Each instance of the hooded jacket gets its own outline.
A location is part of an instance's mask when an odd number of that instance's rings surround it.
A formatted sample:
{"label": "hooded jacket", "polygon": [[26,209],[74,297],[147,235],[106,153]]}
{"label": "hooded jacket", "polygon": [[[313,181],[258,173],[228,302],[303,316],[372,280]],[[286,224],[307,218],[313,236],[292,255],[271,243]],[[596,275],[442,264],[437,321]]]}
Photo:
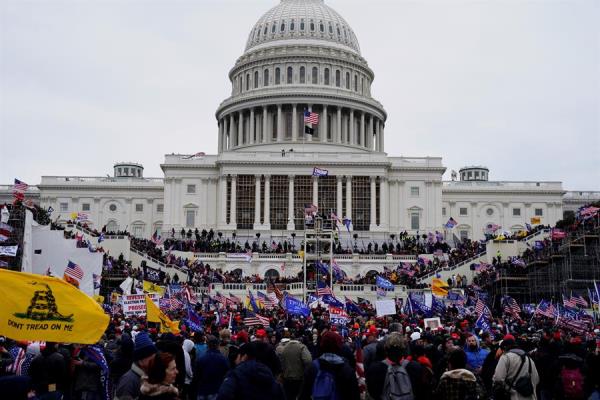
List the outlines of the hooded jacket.
{"label": "hooded jacket", "polygon": [[483,349],[480,346],[480,342],[478,337],[474,336],[476,340],[477,346],[475,350],[470,349],[468,345],[465,344],[464,348],[467,358],[467,369],[473,371],[478,369],[482,367],[484,362],[486,358],[489,353],[489,350]]}
{"label": "hooded jacket", "polygon": [[217,400],[232,400],[236,399],[253,400],[271,399],[276,400],[282,400],[285,398],[281,387],[276,381],[270,369],[265,365],[254,360],[248,360],[240,364],[228,374],[220,388],[217,398]]}
{"label": "hooded jacket", "polygon": [[319,368],[325,371],[332,373],[335,379],[337,393],[339,399],[352,400],[359,400],[360,398],[358,383],[355,372],[346,359],[336,354],[330,353],[325,353],[312,363],[306,371],[305,377],[299,400],[308,400],[312,398],[313,385],[317,374],[317,369],[314,363],[319,363]]}

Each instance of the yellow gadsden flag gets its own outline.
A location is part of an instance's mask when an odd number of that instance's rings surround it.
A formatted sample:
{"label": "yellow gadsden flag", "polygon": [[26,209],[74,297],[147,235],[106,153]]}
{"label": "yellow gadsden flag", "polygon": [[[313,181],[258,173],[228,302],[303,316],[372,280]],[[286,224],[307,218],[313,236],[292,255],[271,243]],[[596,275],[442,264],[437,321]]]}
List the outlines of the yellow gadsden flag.
{"label": "yellow gadsden flag", "polygon": [[531,224],[541,224],[541,218],[539,217],[531,217],[530,220]]}
{"label": "yellow gadsden flag", "polygon": [[447,288],[449,287],[448,284],[441,279],[437,278],[433,278],[431,286],[432,294],[439,296],[447,296],[448,292]]}
{"label": "yellow gadsden flag", "polygon": [[0,335],[19,340],[62,342],[85,344],[94,344],[100,339],[108,324],[109,317],[95,300],[62,279],[46,276],[11,271],[0,269],[0,297],[2,305],[0,309]]}
{"label": "yellow gadsden flag", "polygon": [[180,332],[177,321],[171,321],[153,302],[147,294],[146,296],[147,321],[152,322],[159,322],[161,325],[161,330],[167,330],[174,334],[179,334]]}
{"label": "yellow gadsden flag", "polygon": [[144,292],[151,293],[156,293],[161,297],[163,297],[165,293],[165,288],[163,287],[148,281],[143,280],[143,288]]}

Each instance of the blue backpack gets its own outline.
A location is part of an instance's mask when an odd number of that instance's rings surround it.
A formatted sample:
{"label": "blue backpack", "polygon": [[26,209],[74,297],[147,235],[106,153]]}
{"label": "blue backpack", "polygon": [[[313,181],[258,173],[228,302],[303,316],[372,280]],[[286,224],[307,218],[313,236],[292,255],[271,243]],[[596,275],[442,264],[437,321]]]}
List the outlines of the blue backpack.
{"label": "blue backpack", "polygon": [[317,373],[313,384],[312,395],[312,400],[337,400],[338,396],[336,388],[335,377],[331,372],[322,370],[320,366],[319,360],[314,360],[313,363],[316,369]]}

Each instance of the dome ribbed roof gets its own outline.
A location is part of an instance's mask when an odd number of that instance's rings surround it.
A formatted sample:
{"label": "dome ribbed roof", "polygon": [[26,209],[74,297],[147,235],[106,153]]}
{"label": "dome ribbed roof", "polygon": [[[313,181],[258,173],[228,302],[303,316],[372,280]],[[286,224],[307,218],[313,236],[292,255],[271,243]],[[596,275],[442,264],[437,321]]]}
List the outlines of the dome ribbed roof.
{"label": "dome ribbed roof", "polygon": [[250,32],[246,46],[247,51],[266,43],[294,40],[306,40],[311,41],[318,40],[331,43],[336,47],[342,47],[360,54],[360,49],[357,38],[349,25],[336,11],[324,4],[324,0],[282,0],[280,4],[271,9],[261,17]]}

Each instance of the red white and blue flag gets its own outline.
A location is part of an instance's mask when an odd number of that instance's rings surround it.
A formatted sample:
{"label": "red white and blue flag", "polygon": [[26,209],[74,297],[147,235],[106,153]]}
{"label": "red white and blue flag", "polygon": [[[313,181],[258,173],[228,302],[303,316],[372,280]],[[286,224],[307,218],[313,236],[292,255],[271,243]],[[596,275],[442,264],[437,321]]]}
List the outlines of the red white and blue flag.
{"label": "red white and blue flag", "polygon": [[312,111],[306,110],[304,112],[304,120],[305,124],[315,124],[315,125],[319,123],[319,114],[311,112]]}
{"label": "red white and blue flag", "polygon": [[21,181],[20,180],[15,178],[14,181],[13,190],[16,192],[23,192],[27,190],[29,186],[25,182]]}
{"label": "red white and blue flag", "polygon": [[64,275],[68,276],[75,279],[79,281],[83,279],[84,273],[84,272],[80,266],[68,260],[68,264],[66,268],[65,267]]}

